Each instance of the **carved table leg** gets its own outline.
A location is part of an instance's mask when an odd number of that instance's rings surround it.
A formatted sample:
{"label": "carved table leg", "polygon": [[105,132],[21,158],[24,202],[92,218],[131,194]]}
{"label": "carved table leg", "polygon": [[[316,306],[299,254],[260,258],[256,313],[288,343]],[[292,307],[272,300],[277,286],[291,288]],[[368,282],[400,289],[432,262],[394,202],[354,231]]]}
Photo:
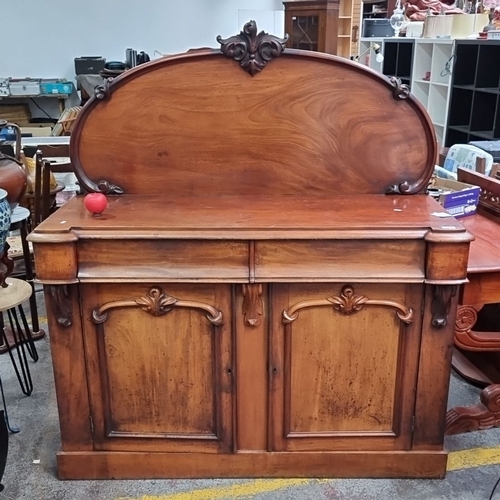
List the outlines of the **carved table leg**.
{"label": "carved table leg", "polygon": [[446,421],[446,435],[450,435],[473,431],[490,429],[496,427],[500,427],[500,384],[494,384],[485,388],[480,394],[481,403],[468,407],[457,407],[448,411]]}

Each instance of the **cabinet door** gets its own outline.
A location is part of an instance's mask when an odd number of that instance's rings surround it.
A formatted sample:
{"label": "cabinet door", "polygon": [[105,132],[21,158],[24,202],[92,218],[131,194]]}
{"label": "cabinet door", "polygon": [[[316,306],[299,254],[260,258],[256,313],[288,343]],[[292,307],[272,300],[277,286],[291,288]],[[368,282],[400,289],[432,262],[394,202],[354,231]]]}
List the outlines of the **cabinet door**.
{"label": "cabinet door", "polygon": [[396,284],[355,284],[351,285],[331,284],[306,284],[274,285],[272,295],[271,405],[272,446],[275,451],[368,450],[410,449],[420,335],[423,286]]}
{"label": "cabinet door", "polygon": [[286,46],[296,49],[315,51],[324,51],[323,45],[320,41],[321,36],[320,31],[320,26],[324,25],[324,14],[320,11],[310,10],[312,11],[295,11],[286,13],[285,28],[290,37]]}
{"label": "cabinet door", "polygon": [[179,451],[226,452],[231,450],[232,428],[232,375],[230,342],[231,328],[231,295],[229,285],[191,284],[148,285],[140,284],[86,284],[81,286],[84,335],[95,450],[149,451]]}

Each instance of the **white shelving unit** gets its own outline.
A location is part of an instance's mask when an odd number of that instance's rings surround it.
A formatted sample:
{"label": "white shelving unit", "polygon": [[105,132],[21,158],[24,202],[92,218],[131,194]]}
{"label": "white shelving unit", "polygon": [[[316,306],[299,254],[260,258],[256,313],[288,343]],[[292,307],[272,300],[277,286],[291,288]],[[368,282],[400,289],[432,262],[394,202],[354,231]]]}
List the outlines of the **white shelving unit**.
{"label": "white shelving unit", "polygon": [[450,99],[451,82],[452,58],[454,51],[454,41],[439,39],[415,39],[414,60],[411,83],[411,89],[413,94],[427,110],[433,123],[438,141],[441,146],[445,144],[445,134],[448,117],[448,110]]}
{"label": "white shelving unit", "polygon": [[[435,128],[437,139],[440,145],[444,145],[446,140],[445,133],[447,127],[448,111],[450,99],[453,62],[452,57],[454,53],[454,40],[436,39],[413,39],[414,46],[410,86],[412,94],[418,99],[428,112]],[[385,38],[362,38],[360,41],[359,62],[377,71],[384,73],[384,63],[378,63],[375,58],[376,54],[372,47],[373,43],[380,45],[382,54],[386,54],[386,44],[405,39]],[[411,43],[407,39],[406,43]]]}

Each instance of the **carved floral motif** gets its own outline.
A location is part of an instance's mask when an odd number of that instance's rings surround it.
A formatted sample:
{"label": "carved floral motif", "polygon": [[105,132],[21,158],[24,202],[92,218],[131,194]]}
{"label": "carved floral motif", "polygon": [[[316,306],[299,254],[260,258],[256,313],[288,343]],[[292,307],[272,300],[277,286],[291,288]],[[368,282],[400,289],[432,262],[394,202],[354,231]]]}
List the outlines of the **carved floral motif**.
{"label": "carved floral motif", "polygon": [[132,300],[109,302],[93,310],[92,315],[92,319],[95,324],[103,324],[107,319],[109,310],[117,308],[130,307],[140,307],[146,312],[154,316],[162,316],[171,311],[174,307],[183,308],[191,308],[205,310],[207,319],[213,324],[218,325],[222,324],[223,316],[221,311],[208,304],[195,301],[184,301],[163,293],[162,289],[158,287],[152,287],[149,292],[145,295]]}
{"label": "carved floral motif", "polygon": [[252,20],[244,25],[243,31],[238,35],[224,39],[219,35],[216,40],[221,44],[221,52],[228,57],[240,62],[241,67],[247,71],[252,76],[261,71],[266,66],[267,62],[278,56],[283,52],[288,35],[283,39],[268,34],[263,31],[257,34],[257,27],[256,22]]}
{"label": "carved floral motif", "polygon": [[288,310],[283,311],[283,323],[287,324],[291,323],[297,319],[300,310],[305,308],[323,306],[329,306],[333,305],[334,309],[342,314],[349,315],[360,311],[364,306],[371,305],[390,307],[396,309],[396,313],[399,319],[406,324],[410,324],[413,320],[413,310],[395,301],[370,299],[363,295],[357,295],[351,286],[347,285],[342,288],[340,293],[335,296],[324,299],[312,300],[305,301],[295,304]]}
{"label": "carved floral motif", "polygon": [[367,303],[368,299],[366,296],[360,295],[355,295],[354,290],[350,287],[344,287],[339,295],[325,299],[332,303],[335,310],[347,315],[362,310],[363,305]]}
{"label": "carved floral motif", "polygon": [[472,328],[475,324],[477,320],[477,312],[475,308],[471,306],[460,306],[458,309],[456,318],[455,329],[456,332],[470,332]]}
{"label": "carved floral motif", "polygon": [[146,312],[154,316],[161,316],[169,312],[176,303],[177,299],[163,293],[160,288],[152,288],[148,294],[135,300],[136,304],[140,306]]}

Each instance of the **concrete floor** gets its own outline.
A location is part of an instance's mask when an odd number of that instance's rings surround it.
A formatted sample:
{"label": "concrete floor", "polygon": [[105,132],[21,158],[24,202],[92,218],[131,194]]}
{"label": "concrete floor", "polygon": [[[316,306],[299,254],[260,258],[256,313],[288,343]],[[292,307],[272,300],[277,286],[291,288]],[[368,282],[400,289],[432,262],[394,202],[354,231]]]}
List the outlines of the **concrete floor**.
{"label": "concrete floor", "polygon": [[[449,471],[445,480],[307,480],[301,479],[271,480],[190,480],[100,481],[59,481],[55,474],[55,454],[59,447],[58,423],[49,345],[47,337],[36,343],[40,358],[39,363],[30,363],[35,388],[30,398],[22,395],[8,356],[0,355],[0,371],[4,384],[10,420],[22,430],[19,434],[10,435],[8,460],[3,482],[5,489],[0,495],[0,499],[21,500],[190,500],[249,498],[260,500],[367,500],[371,499],[384,500],[398,499],[417,500],[487,500],[500,472],[500,429],[453,436],[446,439],[446,446],[450,452]],[[477,403],[479,391],[453,374],[449,402],[449,406],[466,405]],[[500,491],[493,497],[500,500]],[[36,296],[43,302],[41,293]]]}

